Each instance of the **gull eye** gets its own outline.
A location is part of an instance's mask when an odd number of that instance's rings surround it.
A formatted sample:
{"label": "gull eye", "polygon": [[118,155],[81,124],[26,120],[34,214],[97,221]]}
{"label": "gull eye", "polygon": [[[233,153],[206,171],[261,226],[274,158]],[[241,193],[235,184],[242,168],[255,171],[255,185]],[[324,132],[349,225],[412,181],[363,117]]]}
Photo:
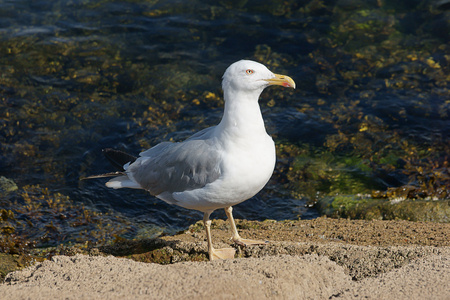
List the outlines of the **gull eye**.
{"label": "gull eye", "polygon": [[246,72],[249,76],[250,75],[254,73],[254,70],[250,69],[247,69]]}

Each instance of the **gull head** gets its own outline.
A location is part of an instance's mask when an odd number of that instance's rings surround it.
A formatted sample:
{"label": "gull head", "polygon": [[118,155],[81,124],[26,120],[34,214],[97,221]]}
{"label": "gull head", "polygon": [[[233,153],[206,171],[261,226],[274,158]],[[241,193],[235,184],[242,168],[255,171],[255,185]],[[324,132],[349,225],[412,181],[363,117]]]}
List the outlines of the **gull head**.
{"label": "gull head", "polygon": [[223,76],[222,86],[224,91],[230,89],[248,92],[261,92],[266,87],[270,85],[278,85],[295,89],[295,83],[289,76],[276,74],[272,73],[267,67],[260,63],[248,60],[241,60],[234,63],[228,67]]}

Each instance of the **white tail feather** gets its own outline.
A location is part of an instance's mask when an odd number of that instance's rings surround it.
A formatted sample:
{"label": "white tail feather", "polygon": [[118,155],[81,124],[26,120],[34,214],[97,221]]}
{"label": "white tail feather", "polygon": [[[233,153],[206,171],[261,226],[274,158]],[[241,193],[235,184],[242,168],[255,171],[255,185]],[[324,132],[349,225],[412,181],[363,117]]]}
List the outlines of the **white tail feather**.
{"label": "white tail feather", "polygon": [[120,177],[116,177],[108,181],[106,184],[107,187],[115,189],[124,188],[129,188],[142,189],[142,187],[137,183],[131,179],[127,176],[118,176]]}

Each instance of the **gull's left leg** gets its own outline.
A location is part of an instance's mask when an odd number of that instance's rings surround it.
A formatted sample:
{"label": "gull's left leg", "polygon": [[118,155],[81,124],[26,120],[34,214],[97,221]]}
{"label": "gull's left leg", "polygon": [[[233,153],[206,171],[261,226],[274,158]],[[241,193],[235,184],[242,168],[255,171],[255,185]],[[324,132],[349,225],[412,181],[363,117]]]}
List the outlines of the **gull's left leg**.
{"label": "gull's left leg", "polygon": [[255,240],[243,239],[239,236],[235,223],[232,213],[232,207],[230,206],[231,207],[227,207],[224,209],[229,220],[232,232],[232,238],[235,243],[242,246],[259,245],[263,245],[268,243],[268,241]]}

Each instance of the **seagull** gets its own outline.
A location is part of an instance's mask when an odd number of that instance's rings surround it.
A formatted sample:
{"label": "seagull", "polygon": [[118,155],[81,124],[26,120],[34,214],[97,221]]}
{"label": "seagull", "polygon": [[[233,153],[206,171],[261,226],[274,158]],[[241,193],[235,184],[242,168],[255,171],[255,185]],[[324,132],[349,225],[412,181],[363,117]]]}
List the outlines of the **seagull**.
{"label": "seagull", "polygon": [[136,157],[115,149],[103,149],[105,156],[122,171],[86,177],[85,179],[115,176],[106,183],[107,187],[115,189],[124,188],[144,189],[154,196],[168,203],[186,208],[204,212],[203,222],[206,230],[209,260],[235,258],[235,248],[215,249],[212,244],[210,215],[215,210],[224,208],[229,221],[232,233],[232,239],[236,244],[244,246],[264,244],[267,242],[244,239],[238,233],[232,213],[232,207],[254,196],[266,185],[274,170],[276,158],[275,144],[271,136],[267,134],[258,101],[263,90],[272,84],[295,89],[295,82],[289,76],[274,74],[265,65],[249,60],[241,60],[229,65],[223,76],[222,87],[225,101],[223,117],[218,125],[201,130],[182,142],[163,142],[141,153]]}

